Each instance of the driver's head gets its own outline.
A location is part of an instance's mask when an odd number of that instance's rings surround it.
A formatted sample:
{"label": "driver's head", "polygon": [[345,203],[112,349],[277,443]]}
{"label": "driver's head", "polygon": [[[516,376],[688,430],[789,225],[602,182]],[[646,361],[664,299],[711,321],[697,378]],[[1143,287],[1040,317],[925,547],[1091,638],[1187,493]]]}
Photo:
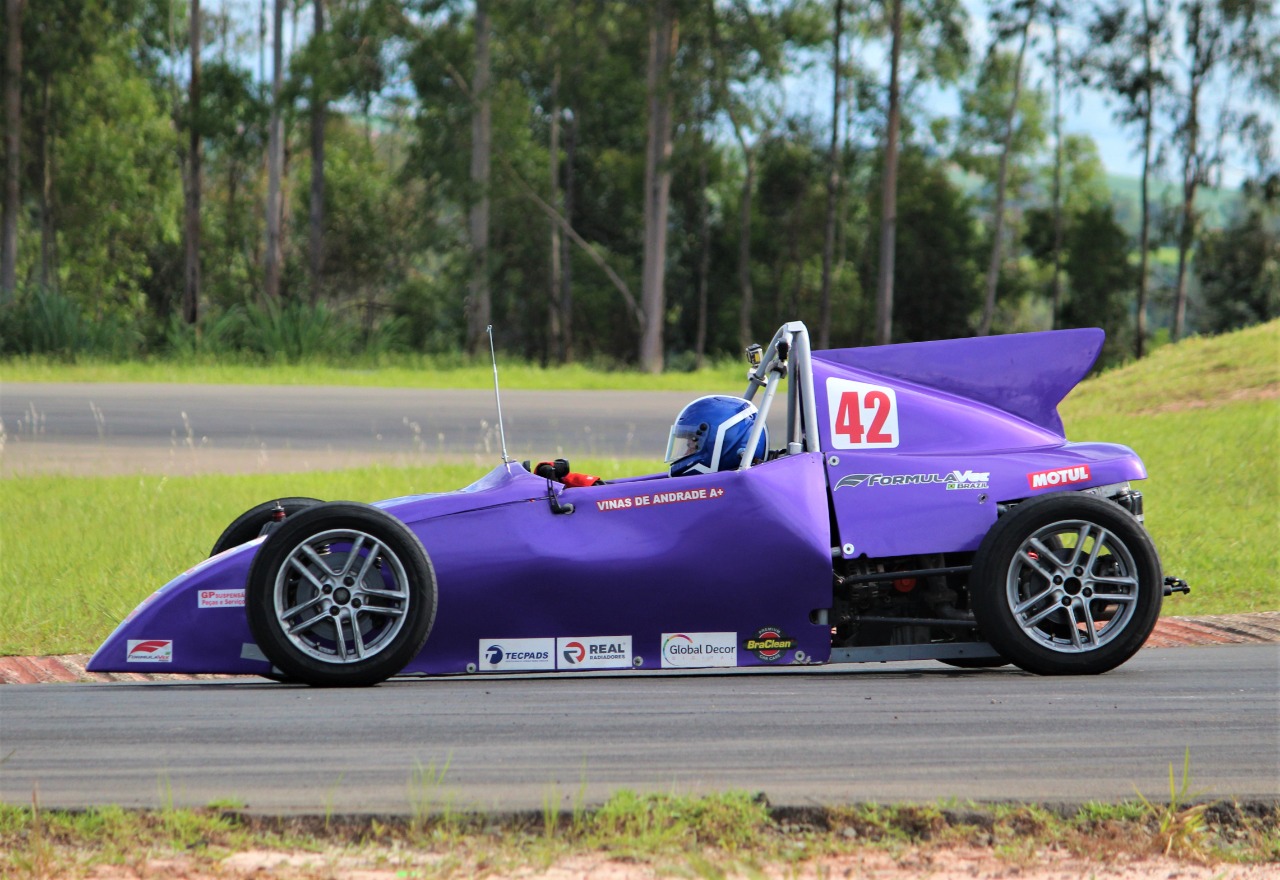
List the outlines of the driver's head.
{"label": "driver's head", "polygon": [[[699,398],[683,408],[671,429],[666,457],[672,476],[738,469],[753,426],[758,416],[757,408],[749,401],[730,396],[717,395]],[[752,458],[764,458],[768,447],[766,428],[762,433]]]}

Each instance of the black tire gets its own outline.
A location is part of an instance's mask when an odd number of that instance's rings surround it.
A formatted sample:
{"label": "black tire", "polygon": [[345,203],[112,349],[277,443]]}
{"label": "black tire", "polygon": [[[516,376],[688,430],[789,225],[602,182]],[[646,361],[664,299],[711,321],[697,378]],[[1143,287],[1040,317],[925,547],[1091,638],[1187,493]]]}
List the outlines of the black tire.
{"label": "black tire", "polygon": [[222,533],[213,546],[209,556],[214,556],[226,550],[252,540],[260,535],[264,526],[273,521],[273,514],[278,506],[283,508],[287,517],[322,502],[318,499],[303,497],[288,497],[262,503],[250,509],[231,522]]}
{"label": "black tire", "polygon": [[287,518],[264,542],[252,562],[246,586],[246,608],[250,629],[261,651],[288,680],[319,686],[366,686],[376,684],[399,672],[423,648],[434,621],[438,595],[434,570],[420,541],[403,523],[378,508],[353,502],[332,502],[312,506]]}
{"label": "black tire", "polygon": [[970,583],[972,606],[982,634],[995,649],[1024,670],[1043,675],[1096,674],[1108,671],[1127,661],[1146,641],[1158,618],[1163,596],[1161,565],[1155,547],[1141,524],[1118,504],[1090,495],[1063,492],[1023,502],[999,519],[985,537],[975,557]]}

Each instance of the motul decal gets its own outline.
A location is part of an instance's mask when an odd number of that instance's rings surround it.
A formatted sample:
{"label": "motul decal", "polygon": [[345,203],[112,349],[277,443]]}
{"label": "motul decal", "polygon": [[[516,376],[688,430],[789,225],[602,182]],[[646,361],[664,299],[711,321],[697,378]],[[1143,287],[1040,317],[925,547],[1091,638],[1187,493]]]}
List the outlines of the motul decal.
{"label": "motul decal", "polygon": [[171,663],[172,659],[173,644],[172,640],[127,640],[127,662]]}
{"label": "motul decal", "polygon": [[1027,475],[1029,486],[1032,490],[1055,487],[1062,485],[1087,482],[1092,479],[1090,469],[1086,464],[1032,473]]}

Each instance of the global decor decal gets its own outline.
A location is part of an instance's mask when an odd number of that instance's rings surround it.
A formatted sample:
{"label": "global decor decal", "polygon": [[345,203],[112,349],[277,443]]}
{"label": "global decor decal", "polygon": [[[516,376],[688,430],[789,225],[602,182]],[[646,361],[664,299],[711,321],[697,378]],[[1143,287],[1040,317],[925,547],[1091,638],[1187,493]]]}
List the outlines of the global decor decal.
{"label": "global decor decal", "polygon": [[171,663],[173,658],[173,640],[153,639],[145,640],[127,640],[127,662],[138,663]]}
{"label": "global decor decal", "polygon": [[561,670],[630,668],[632,664],[632,637],[628,636],[602,636],[559,638],[556,642],[556,667]]}
{"label": "global decor decal", "polygon": [[686,633],[664,633],[662,637],[661,666],[667,668],[732,667],[737,665],[738,657],[737,634],[733,632],[690,632]]}
{"label": "global decor decal", "polygon": [[478,669],[484,671],[521,671],[554,670],[556,666],[554,655],[555,647],[555,640],[551,638],[537,638],[533,639],[479,639],[479,656]]}

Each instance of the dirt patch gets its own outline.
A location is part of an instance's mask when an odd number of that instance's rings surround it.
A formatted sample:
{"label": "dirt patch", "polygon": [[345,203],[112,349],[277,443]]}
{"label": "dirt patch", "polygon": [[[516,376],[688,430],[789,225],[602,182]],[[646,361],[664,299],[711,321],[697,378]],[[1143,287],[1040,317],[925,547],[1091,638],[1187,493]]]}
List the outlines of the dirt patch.
{"label": "dirt patch", "polygon": [[[1195,617],[1166,617],[1160,619],[1146,644],[1145,648],[1274,643],[1280,642],[1280,610],[1254,613]],[[233,678],[237,676],[194,674],[113,673],[90,673],[85,668],[90,656],[85,654],[33,657],[0,657],[0,684],[21,684],[67,682],[211,680]]]}
{"label": "dirt patch", "polygon": [[1272,400],[1280,398],[1280,385],[1267,385],[1267,386],[1238,389],[1210,400],[1200,399],[1172,400],[1157,406],[1144,408],[1134,414],[1145,415],[1215,408],[1234,402],[1261,400]]}

